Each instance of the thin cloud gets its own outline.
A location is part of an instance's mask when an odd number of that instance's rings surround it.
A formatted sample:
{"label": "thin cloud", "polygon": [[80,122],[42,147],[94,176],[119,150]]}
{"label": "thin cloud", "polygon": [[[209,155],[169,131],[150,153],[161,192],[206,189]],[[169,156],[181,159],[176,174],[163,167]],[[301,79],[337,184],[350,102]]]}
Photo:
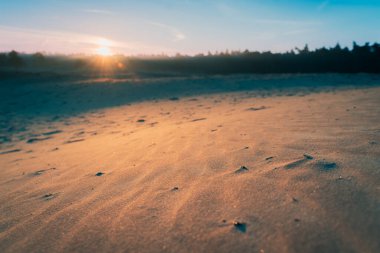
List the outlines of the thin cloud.
{"label": "thin cloud", "polygon": [[313,31],[312,29],[301,29],[297,30],[293,30],[289,31],[283,33],[283,35],[296,35],[300,34],[309,33]]}
{"label": "thin cloud", "polygon": [[111,11],[107,10],[93,9],[87,9],[83,10],[83,12],[95,14],[108,15],[114,15],[115,13]]}
{"label": "thin cloud", "polygon": [[100,36],[63,31],[54,31],[22,28],[9,26],[4,26],[0,25],[0,37],[3,38],[0,42],[0,51],[6,51],[15,50],[30,53],[38,51],[42,51],[52,53],[64,53],[68,54],[73,53],[83,53],[92,54],[99,46],[99,41],[107,40],[109,46],[114,53],[133,54],[137,54],[142,52],[151,53],[157,53],[165,51],[171,52],[169,48],[158,47],[154,45],[144,43],[136,41],[121,42],[104,38]]}
{"label": "thin cloud", "polygon": [[79,34],[71,32],[61,31],[54,31],[44,30],[32,29],[22,28],[10,26],[4,26],[0,25],[0,33],[1,37],[7,39],[1,41],[3,42],[7,40],[11,40],[11,37],[24,38],[28,38],[28,40],[32,39],[36,39],[40,38],[40,39],[53,41],[58,40],[70,43],[78,43],[91,44],[98,37],[89,35]]}
{"label": "thin cloud", "polygon": [[161,28],[170,32],[174,38],[174,41],[181,41],[185,39],[186,39],[186,35],[180,31],[175,27],[170,26],[162,23],[154,22],[149,21],[148,24]]}
{"label": "thin cloud", "polygon": [[308,21],[289,20],[271,19],[256,19],[255,22],[260,24],[279,25],[289,25],[298,26],[303,25],[301,26],[314,25],[320,25],[321,23],[322,22]]}

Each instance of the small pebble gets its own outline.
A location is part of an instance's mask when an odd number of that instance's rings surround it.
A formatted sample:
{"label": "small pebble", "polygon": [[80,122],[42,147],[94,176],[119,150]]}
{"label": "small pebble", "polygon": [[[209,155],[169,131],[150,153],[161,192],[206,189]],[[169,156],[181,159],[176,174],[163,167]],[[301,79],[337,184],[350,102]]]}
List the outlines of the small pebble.
{"label": "small pebble", "polygon": [[242,166],[240,168],[235,171],[235,173],[241,173],[249,171],[249,169],[247,168],[248,167]]}
{"label": "small pebble", "polygon": [[309,160],[312,160],[314,158],[312,156],[308,154],[304,154],[304,157]]}

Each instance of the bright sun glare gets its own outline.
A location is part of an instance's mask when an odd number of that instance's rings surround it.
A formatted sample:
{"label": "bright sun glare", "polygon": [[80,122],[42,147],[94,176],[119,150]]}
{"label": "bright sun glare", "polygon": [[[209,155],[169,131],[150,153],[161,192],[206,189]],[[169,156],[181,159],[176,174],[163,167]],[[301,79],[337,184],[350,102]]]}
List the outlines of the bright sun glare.
{"label": "bright sun glare", "polygon": [[111,49],[108,47],[100,47],[96,49],[96,53],[99,55],[104,56],[110,56],[112,53]]}
{"label": "bright sun glare", "polygon": [[106,39],[99,39],[96,43],[98,46],[99,47],[95,50],[96,54],[103,56],[109,56],[113,53],[110,47],[112,45],[111,41],[110,41]]}

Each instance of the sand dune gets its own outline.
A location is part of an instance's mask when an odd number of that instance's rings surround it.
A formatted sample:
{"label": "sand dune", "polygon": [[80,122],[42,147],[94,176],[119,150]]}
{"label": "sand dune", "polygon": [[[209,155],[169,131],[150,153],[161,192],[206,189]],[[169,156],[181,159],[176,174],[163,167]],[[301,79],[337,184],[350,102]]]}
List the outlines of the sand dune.
{"label": "sand dune", "polygon": [[[0,252],[356,252],[380,252],[380,147],[380,84],[378,76],[331,76],[272,77],[260,77],[230,77],[222,81],[222,88],[216,88],[221,81],[202,79],[165,81],[152,91],[153,84],[142,82],[110,87],[87,84],[72,90],[73,84],[64,83],[24,84],[10,90],[4,85],[1,122],[0,181]],[[180,84],[184,82],[195,83],[193,88]],[[306,80],[313,85],[297,85]],[[18,94],[19,99],[12,99],[11,94]],[[267,87],[260,82],[274,84]],[[358,87],[361,78],[363,86]],[[168,89],[163,89],[166,81]]]}

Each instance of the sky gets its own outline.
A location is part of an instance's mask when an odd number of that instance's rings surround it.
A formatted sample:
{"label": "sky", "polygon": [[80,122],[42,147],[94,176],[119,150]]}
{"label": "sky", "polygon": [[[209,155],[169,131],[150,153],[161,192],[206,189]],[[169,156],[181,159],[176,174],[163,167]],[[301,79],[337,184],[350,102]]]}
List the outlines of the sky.
{"label": "sky", "polygon": [[65,54],[75,54],[79,53],[90,54],[105,53],[135,55],[167,54],[172,55],[178,53],[191,55],[202,53],[230,50],[242,50],[282,52],[308,44],[310,48],[333,46],[337,43],[351,47],[353,41],[363,44],[365,42],[380,42],[380,0],[219,0],[106,0],[0,0],[0,51],[15,50],[26,53],[39,52]]}

